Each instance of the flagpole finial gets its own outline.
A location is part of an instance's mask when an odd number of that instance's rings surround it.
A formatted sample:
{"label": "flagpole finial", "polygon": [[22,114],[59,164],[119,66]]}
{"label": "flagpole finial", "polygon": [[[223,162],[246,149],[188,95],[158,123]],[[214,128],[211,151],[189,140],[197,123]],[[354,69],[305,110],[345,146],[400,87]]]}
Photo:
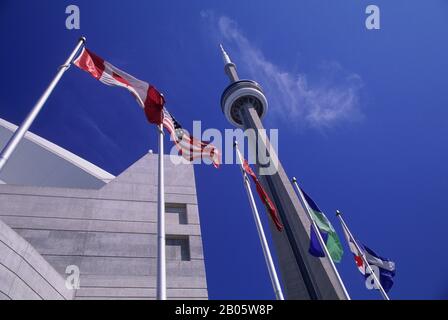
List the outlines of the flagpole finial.
{"label": "flagpole finial", "polygon": [[235,138],[233,145],[235,148],[238,146],[238,143],[236,139]]}
{"label": "flagpole finial", "polygon": [[292,180],[293,183],[296,183],[297,181],[296,177],[293,177]]}
{"label": "flagpole finial", "polygon": [[81,41],[85,44],[87,40],[85,36],[83,36],[79,38],[79,41]]}
{"label": "flagpole finial", "polygon": [[342,212],[338,210],[336,210],[336,216],[338,216],[342,215]]}

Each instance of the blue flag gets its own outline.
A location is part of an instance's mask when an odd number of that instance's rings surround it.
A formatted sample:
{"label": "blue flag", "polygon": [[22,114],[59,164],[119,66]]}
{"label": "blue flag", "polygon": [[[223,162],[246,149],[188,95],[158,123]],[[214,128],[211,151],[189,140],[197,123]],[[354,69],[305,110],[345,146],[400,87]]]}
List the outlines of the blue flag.
{"label": "blue flag", "polygon": [[[314,256],[317,257],[325,257],[325,253],[324,250],[320,244],[319,240],[314,228],[311,225],[310,232],[310,240],[309,253]],[[321,235],[325,243],[327,242],[328,238],[328,233],[324,232],[321,231]]]}
{"label": "blue flag", "polygon": [[[387,292],[391,289],[394,283],[395,270],[395,263],[389,259],[381,257],[372,250],[365,245],[361,245],[367,260],[370,265],[374,268],[374,266],[378,267],[379,273],[379,280],[384,290]],[[370,275],[365,274],[366,278]]]}

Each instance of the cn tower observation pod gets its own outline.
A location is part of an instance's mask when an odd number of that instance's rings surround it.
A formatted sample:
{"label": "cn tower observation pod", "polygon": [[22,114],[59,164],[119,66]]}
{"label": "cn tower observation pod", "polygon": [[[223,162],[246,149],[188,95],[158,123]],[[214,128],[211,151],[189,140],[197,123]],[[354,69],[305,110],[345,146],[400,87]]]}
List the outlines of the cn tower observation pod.
{"label": "cn tower observation pod", "polygon": [[268,108],[268,103],[261,87],[258,83],[252,80],[240,80],[230,84],[224,91],[221,97],[221,104],[222,110],[229,122],[236,127],[243,128],[243,122],[241,118],[241,109],[249,104],[256,110],[259,117],[261,120],[265,115]]}

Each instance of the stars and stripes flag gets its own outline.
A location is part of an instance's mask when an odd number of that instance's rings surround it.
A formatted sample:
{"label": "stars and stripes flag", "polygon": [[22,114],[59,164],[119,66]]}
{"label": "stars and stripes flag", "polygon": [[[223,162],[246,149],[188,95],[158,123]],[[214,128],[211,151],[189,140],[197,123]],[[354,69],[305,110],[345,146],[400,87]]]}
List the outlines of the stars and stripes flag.
{"label": "stars and stripes flag", "polygon": [[219,150],[214,145],[209,142],[205,142],[197,139],[190,135],[171,114],[165,107],[163,110],[163,127],[169,132],[174,143],[178,150],[179,154],[188,161],[192,161],[196,159],[210,159],[215,167],[218,168],[220,164]]}
{"label": "stars and stripes flag", "polygon": [[81,69],[89,73],[96,79],[109,86],[116,86],[126,88],[136,99],[139,105],[143,108],[147,118],[150,123],[161,124],[163,119],[163,112],[162,112],[165,101],[163,95],[153,86],[144,81],[138,79],[119,69],[103,59],[91,51],[84,47],[80,55],[75,59],[74,64]]}
{"label": "stars and stripes flag", "polygon": [[[381,257],[372,250],[358,241],[354,239],[343,224],[343,230],[351,252],[353,253],[355,262],[358,269],[365,278],[368,278],[370,274],[368,267],[365,263],[362,256],[364,256],[370,266],[373,267],[372,269],[378,268],[379,280],[384,291],[388,292],[392,288],[394,281],[393,279],[395,275],[395,263],[389,259]],[[375,285],[371,288],[377,288]]]}

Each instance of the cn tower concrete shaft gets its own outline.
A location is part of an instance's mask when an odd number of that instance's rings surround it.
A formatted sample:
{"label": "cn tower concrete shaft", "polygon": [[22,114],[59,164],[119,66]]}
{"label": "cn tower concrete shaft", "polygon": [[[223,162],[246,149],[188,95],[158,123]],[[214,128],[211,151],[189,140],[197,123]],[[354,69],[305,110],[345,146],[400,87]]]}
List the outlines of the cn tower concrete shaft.
{"label": "cn tower concrete shaft", "polygon": [[[256,82],[249,80],[240,80],[236,71],[236,67],[222,47],[225,70],[231,82],[222,95],[221,104],[224,113],[231,124],[244,129],[254,129],[256,134],[255,138],[249,139],[249,143],[252,149],[256,151],[256,166],[260,180],[274,203],[284,226],[284,230],[280,233],[269,219],[270,228],[274,243],[284,291],[287,299],[303,299],[308,300],[329,299],[334,300],[345,299],[345,294],[336,274],[326,258],[318,258],[311,256],[308,252],[310,240],[310,222],[276,153],[271,146],[266,134],[260,134],[264,129],[261,119],[267,111],[267,101],[260,86]],[[276,169],[273,174],[260,174],[266,171],[266,167],[271,166],[275,163]],[[268,164],[265,159],[260,159],[258,150],[267,153]],[[297,159],[305,155],[297,154]]]}

